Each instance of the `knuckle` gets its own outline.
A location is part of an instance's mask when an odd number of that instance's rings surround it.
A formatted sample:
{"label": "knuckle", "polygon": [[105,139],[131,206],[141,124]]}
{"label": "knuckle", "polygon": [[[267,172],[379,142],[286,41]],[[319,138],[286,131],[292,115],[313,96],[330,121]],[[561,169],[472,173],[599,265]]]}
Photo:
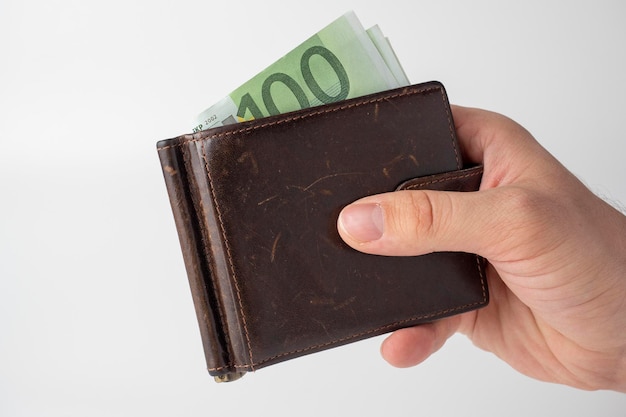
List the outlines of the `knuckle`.
{"label": "knuckle", "polygon": [[560,209],[553,199],[548,198],[540,192],[531,189],[519,187],[511,187],[502,202],[503,205],[500,209],[503,215],[506,216],[507,222],[501,230],[506,237],[506,229],[510,238],[517,240],[524,236],[535,242],[545,241],[547,237],[547,231],[553,228],[560,223],[559,219],[565,211]]}
{"label": "knuckle", "polygon": [[421,191],[417,191],[408,193],[398,219],[398,227],[403,231],[419,239],[431,236],[437,233],[438,218],[437,217],[437,205],[433,197],[429,192]]}
{"label": "knuckle", "polygon": [[429,235],[433,233],[434,225],[434,217],[435,219],[433,200],[430,198],[428,193],[421,192],[423,193],[413,193],[411,200],[411,208],[416,220],[415,229],[416,227],[416,233]]}
{"label": "knuckle", "polygon": [[526,188],[516,187],[512,187],[508,191],[503,201],[504,205],[503,209],[505,213],[515,213],[519,223],[528,225],[534,223],[539,219],[544,218],[549,206],[541,195],[534,191]]}

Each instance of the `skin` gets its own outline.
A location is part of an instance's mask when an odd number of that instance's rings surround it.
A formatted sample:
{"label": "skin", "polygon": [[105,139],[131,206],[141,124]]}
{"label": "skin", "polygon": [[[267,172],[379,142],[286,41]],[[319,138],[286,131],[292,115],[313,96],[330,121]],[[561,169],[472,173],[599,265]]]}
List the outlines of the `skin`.
{"label": "skin", "polygon": [[452,106],[459,141],[466,161],[483,163],[485,168],[480,191],[471,193],[427,191],[403,191],[365,197],[344,208],[338,220],[338,230],[345,242],[355,249],[366,253],[393,256],[412,256],[438,251],[462,251],[480,254],[490,262],[487,271],[491,300],[486,308],[438,321],[434,323],[395,331],[382,343],[382,356],[393,366],[407,367],[419,364],[436,351],[456,332],[464,333],[479,347],[493,353],[522,373],[539,380],[563,384],[587,390],[605,389],[626,392],[626,217],[594,194],[552,156],[520,125],[501,115],[483,110]]}

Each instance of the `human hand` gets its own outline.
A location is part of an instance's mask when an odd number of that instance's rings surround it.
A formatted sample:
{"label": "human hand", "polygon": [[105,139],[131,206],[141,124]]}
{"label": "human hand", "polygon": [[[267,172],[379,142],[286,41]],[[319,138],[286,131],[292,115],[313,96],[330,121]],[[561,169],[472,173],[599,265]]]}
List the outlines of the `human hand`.
{"label": "human hand", "polygon": [[397,330],[382,343],[381,354],[392,365],[406,367],[418,364],[440,348],[450,336],[457,332],[467,335],[478,347],[492,352],[522,373],[540,380],[565,384],[584,389],[610,389],[626,392],[626,217],[593,194],[552,156],[522,127],[508,118],[491,112],[454,106],[453,113],[458,136],[466,161],[484,163],[484,173],[479,192],[461,193],[434,191],[403,191],[365,197],[344,208],[339,218],[338,229],[343,240],[357,250],[367,253],[394,256],[418,255],[438,251],[460,251],[476,253],[488,259],[487,276],[490,288],[490,305],[483,309],[444,319],[431,324]]}

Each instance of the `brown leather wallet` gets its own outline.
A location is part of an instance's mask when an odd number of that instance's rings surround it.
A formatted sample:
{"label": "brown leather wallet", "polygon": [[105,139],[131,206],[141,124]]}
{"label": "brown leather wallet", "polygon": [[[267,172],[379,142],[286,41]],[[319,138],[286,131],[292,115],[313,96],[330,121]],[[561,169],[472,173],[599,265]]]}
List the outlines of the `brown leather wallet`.
{"label": "brown leather wallet", "polygon": [[482,172],[480,166],[464,170],[446,92],[440,83],[430,82],[276,116],[213,129],[158,142],[157,146],[195,305],[209,371],[219,381],[234,380],[246,372],[314,352],[485,306],[489,299],[482,259],[472,254],[447,252],[411,257],[387,257],[363,254],[347,246],[340,238],[335,225],[341,208],[363,196],[400,189],[429,189],[472,191],[479,187]]}

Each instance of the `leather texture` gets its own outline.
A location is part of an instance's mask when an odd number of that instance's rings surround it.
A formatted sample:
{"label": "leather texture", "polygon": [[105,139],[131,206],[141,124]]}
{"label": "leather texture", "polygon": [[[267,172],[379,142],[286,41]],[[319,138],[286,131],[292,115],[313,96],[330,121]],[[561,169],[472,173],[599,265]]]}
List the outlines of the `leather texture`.
{"label": "leather texture", "polygon": [[157,147],[176,224],[202,336],[209,373],[221,380],[235,379],[243,373],[314,352],[485,306],[489,299],[482,259],[472,254],[446,252],[414,257],[386,257],[363,254],[347,246],[340,238],[335,227],[340,209],[362,196],[403,189],[477,190],[480,183],[480,166],[464,172],[446,92],[440,83],[431,82],[235,125],[226,126],[159,142]]}

